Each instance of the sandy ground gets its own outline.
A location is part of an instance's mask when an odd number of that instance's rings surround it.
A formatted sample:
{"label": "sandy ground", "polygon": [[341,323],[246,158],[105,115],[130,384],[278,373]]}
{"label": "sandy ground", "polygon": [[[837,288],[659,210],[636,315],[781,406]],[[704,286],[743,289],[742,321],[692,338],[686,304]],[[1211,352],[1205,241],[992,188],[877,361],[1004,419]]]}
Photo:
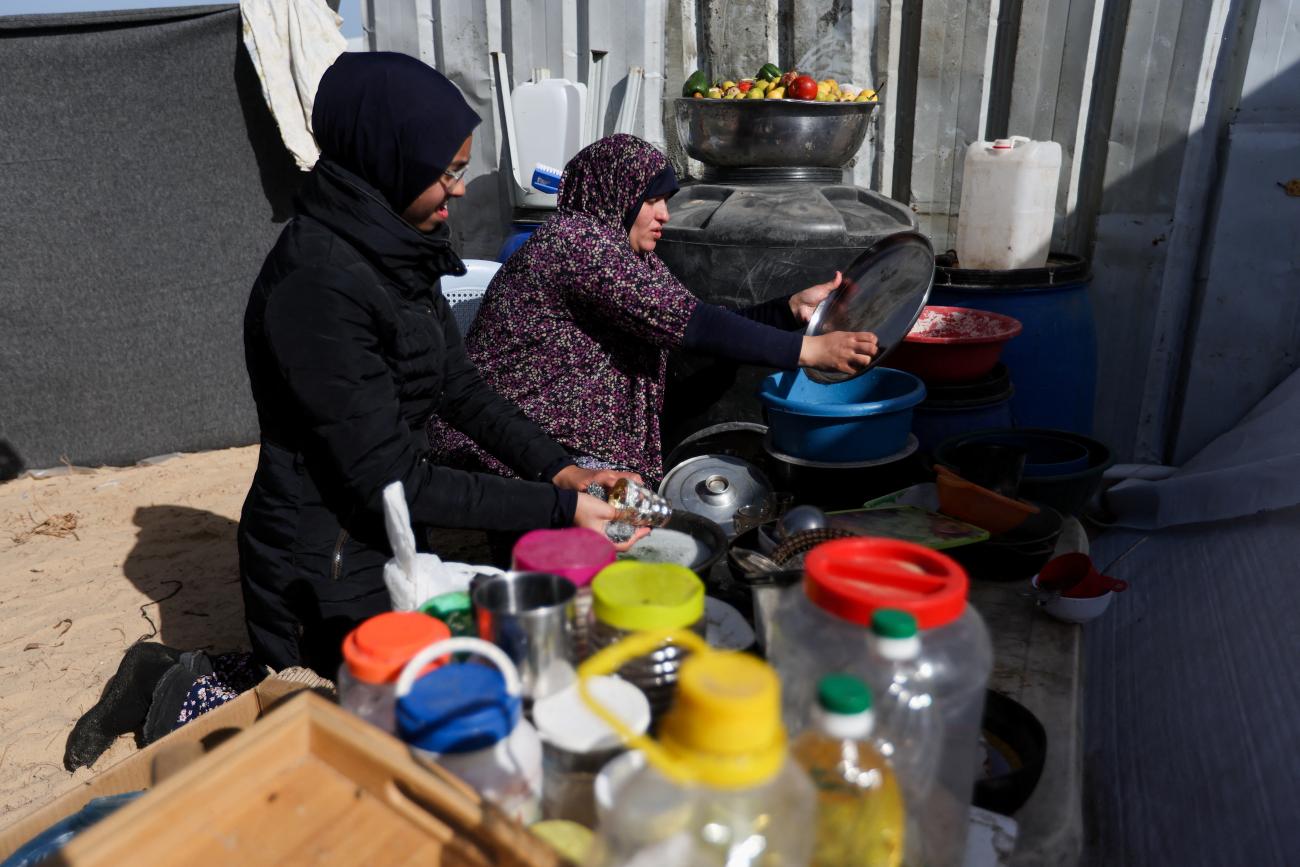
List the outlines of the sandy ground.
{"label": "sandy ground", "polygon": [[[257,446],[177,456],[153,466],[84,470],[41,480],[26,478],[0,484],[0,829],[136,750],[134,736],[122,736],[93,766],[70,774],[61,766],[66,739],[75,721],[94,704],[129,646],[143,638],[187,650],[247,650],[237,566],[236,532],[239,513],[257,462]],[[435,550],[451,561],[487,563],[486,537],[478,532],[438,530],[429,535]]]}
{"label": "sandy ground", "polygon": [[[84,768],[71,775],[61,767],[65,740],[75,720],[94,703],[129,645],[144,636],[181,649],[246,649],[238,576],[235,536],[239,511],[256,463],[256,446],[177,457],[155,466],[102,469],[41,480],[21,479],[0,485],[0,827],[72,787],[95,771]],[[136,749],[132,736],[123,736],[95,765],[101,770]]]}

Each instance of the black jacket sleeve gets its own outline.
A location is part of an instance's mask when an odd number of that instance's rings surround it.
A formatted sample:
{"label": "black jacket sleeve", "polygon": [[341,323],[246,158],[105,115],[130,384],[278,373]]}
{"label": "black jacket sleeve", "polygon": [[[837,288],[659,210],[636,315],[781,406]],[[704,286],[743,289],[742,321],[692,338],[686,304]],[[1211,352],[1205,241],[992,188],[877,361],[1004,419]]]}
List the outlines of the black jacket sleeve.
{"label": "black jacket sleeve", "polygon": [[[563,524],[566,500],[553,485],[466,472],[436,465],[417,452],[409,426],[403,420],[392,375],[380,352],[374,317],[350,275],[336,269],[321,268],[301,270],[278,287],[267,304],[264,328],[272,354],[310,436],[358,510],[382,515],[382,489],[394,480],[403,482],[413,523],[434,526],[519,530]],[[533,446],[523,464],[539,467],[551,459],[552,449]],[[479,426],[493,426],[487,418],[479,419]],[[487,412],[480,402],[477,413]],[[463,372],[457,382],[464,388]]]}
{"label": "black jacket sleeve", "polygon": [[700,303],[696,307],[688,321],[682,346],[687,349],[735,361],[790,370],[797,368],[802,347],[802,333],[782,330],[751,319],[716,305]]}

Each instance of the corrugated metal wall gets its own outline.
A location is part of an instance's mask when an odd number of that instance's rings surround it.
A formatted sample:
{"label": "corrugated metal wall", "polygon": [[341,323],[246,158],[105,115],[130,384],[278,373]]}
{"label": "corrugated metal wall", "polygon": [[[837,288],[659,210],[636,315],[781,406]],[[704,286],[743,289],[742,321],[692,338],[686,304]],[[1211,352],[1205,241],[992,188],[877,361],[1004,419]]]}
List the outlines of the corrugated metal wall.
{"label": "corrugated metal wall", "polygon": [[[1295,364],[1296,330],[1290,313],[1250,346],[1214,330],[1201,297],[1216,298],[1204,246],[1216,236],[1210,209],[1221,199],[1222,157],[1247,76],[1269,111],[1285,113],[1300,85],[1283,61],[1297,52],[1295,0],[628,0],[367,0],[373,47],[407,51],[434,62],[462,85],[488,117],[475,151],[474,217],[458,224],[470,255],[490,255],[505,222],[505,185],[494,174],[501,148],[492,103],[489,51],[508,52],[514,85],[527,79],[533,66],[586,81],[593,50],[607,50],[608,133],[620,105],[628,66],[643,66],[647,82],[635,130],[685,164],[660,98],[675,96],[686,75],[699,65],[721,74],[749,74],[768,59],[882,91],[873,133],[847,173],[858,183],[911,203],[938,250],[953,247],[965,147],[973,140],[1017,134],[1060,142],[1064,157],[1055,234],[1057,249],[1092,256],[1101,363],[1096,432],[1125,458],[1156,461],[1185,456],[1234,419]],[[1233,389],[1235,371],[1195,361],[1215,339],[1235,341],[1225,357],[1246,356],[1257,383],[1247,390]],[[1195,394],[1215,395],[1212,411],[1196,408]],[[1292,140],[1274,135],[1274,152]],[[1217,260],[1219,269],[1235,267],[1232,258]]]}

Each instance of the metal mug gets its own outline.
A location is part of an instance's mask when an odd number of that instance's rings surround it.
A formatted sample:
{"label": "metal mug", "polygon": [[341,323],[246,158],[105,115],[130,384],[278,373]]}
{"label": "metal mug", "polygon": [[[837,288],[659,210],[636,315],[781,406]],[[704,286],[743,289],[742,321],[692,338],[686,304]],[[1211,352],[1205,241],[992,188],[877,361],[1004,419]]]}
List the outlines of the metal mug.
{"label": "metal mug", "polygon": [[491,576],[476,576],[471,585],[471,594],[476,613],[479,635],[500,647],[518,668],[526,703],[554,694],[576,680],[571,635],[574,623],[576,586],[569,579],[547,573],[513,571]]}

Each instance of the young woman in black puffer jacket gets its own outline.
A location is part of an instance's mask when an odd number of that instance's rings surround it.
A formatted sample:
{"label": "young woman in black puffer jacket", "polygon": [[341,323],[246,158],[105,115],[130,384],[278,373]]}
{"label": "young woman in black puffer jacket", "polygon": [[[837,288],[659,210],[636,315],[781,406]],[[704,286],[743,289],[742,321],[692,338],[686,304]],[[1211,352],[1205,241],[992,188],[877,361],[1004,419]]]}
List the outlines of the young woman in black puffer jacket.
{"label": "young woman in black puffer jacket", "polygon": [[[286,226],[253,287],[244,322],[246,360],[261,427],[261,453],[239,526],[240,566],[248,630],[257,659],[276,669],[302,664],[333,678],[343,636],[361,620],[390,607],[380,572],[389,552],[382,519],[381,491],[391,481],[403,482],[414,525],[515,531],[575,524],[602,531],[614,510],[583,491],[593,482],[609,485],[621,474],[580,469],[563,449],[483,382],[465,354],[460,335],[437,284],[440,276],[465,272],[449,241],[446,203],[463,195],[472,130],[480,120],[449,80],[419,61],[397,53],[342,54],[321,81],[311,118],[322,156],[300,190],[297,216]],[[516,471],[517,480],[461,471],[431,462],[425,429],[434,413]]]}

